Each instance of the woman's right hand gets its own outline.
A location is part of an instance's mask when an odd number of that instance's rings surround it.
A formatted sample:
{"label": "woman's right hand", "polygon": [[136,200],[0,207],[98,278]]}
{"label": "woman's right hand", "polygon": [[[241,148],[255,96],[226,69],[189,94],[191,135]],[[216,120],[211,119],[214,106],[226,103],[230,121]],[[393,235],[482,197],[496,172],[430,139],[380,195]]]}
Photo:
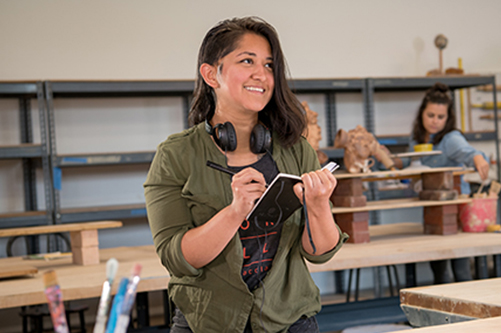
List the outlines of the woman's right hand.
{"label": "woman's right hand", "polygon": [[254,206],[255,202],[266,190],[266,183],[263,174],[251,167],[244,169],[233,176],[231,185],[233,194],[233,200],[230,207],[235,213],[242,216],[242,222]]}
{"label": "woman's right hand", "polygon": [[489,168],[489,164],[484,158],[482,155],[478,155],[474,156],[473,160],[475,167],[479,174],[482,180],[486,180],[488,177]]}

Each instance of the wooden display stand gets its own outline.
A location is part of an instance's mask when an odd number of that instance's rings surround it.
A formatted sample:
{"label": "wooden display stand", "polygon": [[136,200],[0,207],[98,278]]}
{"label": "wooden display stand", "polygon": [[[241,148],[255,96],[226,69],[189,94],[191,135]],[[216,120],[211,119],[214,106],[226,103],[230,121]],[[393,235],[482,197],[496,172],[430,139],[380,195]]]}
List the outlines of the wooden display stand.
{"label": "wooden display stand", "polygon": [[[348,178],[346,179],[339,179],[337,186],[330,198],[335,207],[365,207],[367,203],[366,196],[363,195],[363,187],[361,178]],[[369,212],[352,212],[348,213],[333,214],[336,222],[343,231],[350,235],[348,242],[355,243],[366,243],[370,241],[369,230]]]}
{"label": "wooden display stand", "polygon": [[[443,205],[445,206],[428,207],[424,207],[424,212],[423,216],[424,224],[424,233],[427,234],[448,235],[457,233],[458,229],[457,219],[458,209],[457,205]],[[456,200],[458,196],[458,191],[454,189],[453,171],[445,171],[447,172],[426,173],[421,176],[423,189],[419,194],[420,200],[441,200],[445,201],[450,200]]]}
{"label": "wooden display stand", "polygon": [[[332,211],[336,222],[343,231],[350,235],[349,243],[365,243],[370,242],[369,229],[369,211],[410,207],[424,207],[424,234],[446,235],[456,234],[458,230],[458,204],[470,202],[472,199],[458,199],[460,184],[459,174],[470,172],[459,167],[449,167],[447,168],[415,169],[407,169],[395,171],[385,171],[369,173],[360,173],[356,174],[342,173],[336,174],[338,184],[331,197],[334,207]],[[419,195],[420,200],[410,199],[367,202],[366,198],[363,194],[363,181],[378,181],[392,179],[404,179],[407,178],[422,178],[423,190]]]}
{"label": "wooden display stand", "polygon": [[0,237],[23,236],[69,232],[70,234],[73,259],[73,264],[86,266],[87,265],[99,264],[98,229],[113,228],[121,227],[123,222],[115,221],[99,221],[97,222],[90,222],[42,226],[19,228],[0,229]]}

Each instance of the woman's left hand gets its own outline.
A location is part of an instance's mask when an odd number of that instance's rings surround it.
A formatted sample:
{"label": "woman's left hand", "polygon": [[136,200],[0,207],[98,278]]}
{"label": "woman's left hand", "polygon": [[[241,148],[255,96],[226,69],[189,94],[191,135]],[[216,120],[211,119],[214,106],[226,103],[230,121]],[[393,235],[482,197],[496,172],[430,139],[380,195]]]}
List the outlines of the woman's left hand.
{"label": "woman's left hand", "polygon": [[303,184],[299,183],[294,186],[294,192],[303,205],[303,191],[305,191],[306,202],[310,204],[312,203],[319,204],[323,202],[328,203],[332,193],[337,184],[336,178],[327,170],[317,170],[317,171],[306,173],[301,176]]}
{"label": "woman's left hand", "polygon": [[479,174],[481,179],[485,181],[488,177],[489,167],[489,163],[486,161],[482,155],[475,155],[473,159],[475,167]]}
{"label": "woman's left hand", "polygon": [[340,235],[333,218],[330,205],[330,198],[334,189],[337,184],[336,178],[327,170],[319,170],[314,172],[306,173],[301,176],[303,184],[299,183],[294,186],[294,192],[303,204],[303,194],[306,201],[307,213],[307,221],[310,223],[305,223],[305,228],[302,235],[302,245],[306,252],[312,255],[320,255],[326,253],[334,248],[338,242]]}

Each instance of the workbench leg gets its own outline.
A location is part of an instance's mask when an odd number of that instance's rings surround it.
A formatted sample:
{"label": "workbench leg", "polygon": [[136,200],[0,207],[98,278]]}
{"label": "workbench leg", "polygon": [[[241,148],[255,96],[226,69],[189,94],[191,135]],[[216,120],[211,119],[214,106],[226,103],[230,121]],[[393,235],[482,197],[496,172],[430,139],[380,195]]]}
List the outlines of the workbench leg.
{"label": "workbench leg", "polygon": [[488,276],[488,272],[487,261],[486,256],[481,256],[479,257],[475,257],[475,261],[476,277],[478,279],[486,279],[490,276]]}
{"label": "workbench leg", "polygon": [[345,293],[345,288],[346,290],[345,283],[345,271],[343,270],[339,271],[335,271],[334,273],[335,279],[335,293],[337,294],[341,294]]}
{"label": "workbench leg", "polygon": [[456,282],[460,282],[469,281],[473,280],[471,270],[470,258],[457,258],[455,259],[451,259],[452,270],[454,275],[455,281]]}
{"label": "workbench leg", "polygon": [[406,288],[409,288],[417,286],[416,273],[416,264],[414,263],[407,263],[409,264],[405,264],[406,280]]}
{"label": "workbench leg", "polygon": [[501,255],[493,255],[494,267],[494,273],[495,277],[501,277]]}
{"label": "workbench leg", "polygon": [[149,309],[148,300],[148,293],[146,292],[137,293],[136,298],[137,323],[137,328],[142,328],[151,326],[150,325]]}

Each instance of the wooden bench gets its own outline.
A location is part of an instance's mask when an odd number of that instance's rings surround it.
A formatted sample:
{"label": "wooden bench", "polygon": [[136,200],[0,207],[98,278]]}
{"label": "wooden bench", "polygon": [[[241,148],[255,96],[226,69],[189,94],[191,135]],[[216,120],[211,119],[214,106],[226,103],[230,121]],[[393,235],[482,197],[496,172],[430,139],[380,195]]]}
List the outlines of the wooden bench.
{"label": "wooden bench", "polygon": [[73,257],[73,263],[77,265],[88,265],[99,264],[98,229],[116,228],[122,226],[122,222],[116,221],[98,221],[96,222],[88,222],[67,224],[49,225],[30,227],[16,228],[0,229],[0,237],[25,236],[44,234],[49,234],[65,232],[69,232],[71,241],[71,249]]}

